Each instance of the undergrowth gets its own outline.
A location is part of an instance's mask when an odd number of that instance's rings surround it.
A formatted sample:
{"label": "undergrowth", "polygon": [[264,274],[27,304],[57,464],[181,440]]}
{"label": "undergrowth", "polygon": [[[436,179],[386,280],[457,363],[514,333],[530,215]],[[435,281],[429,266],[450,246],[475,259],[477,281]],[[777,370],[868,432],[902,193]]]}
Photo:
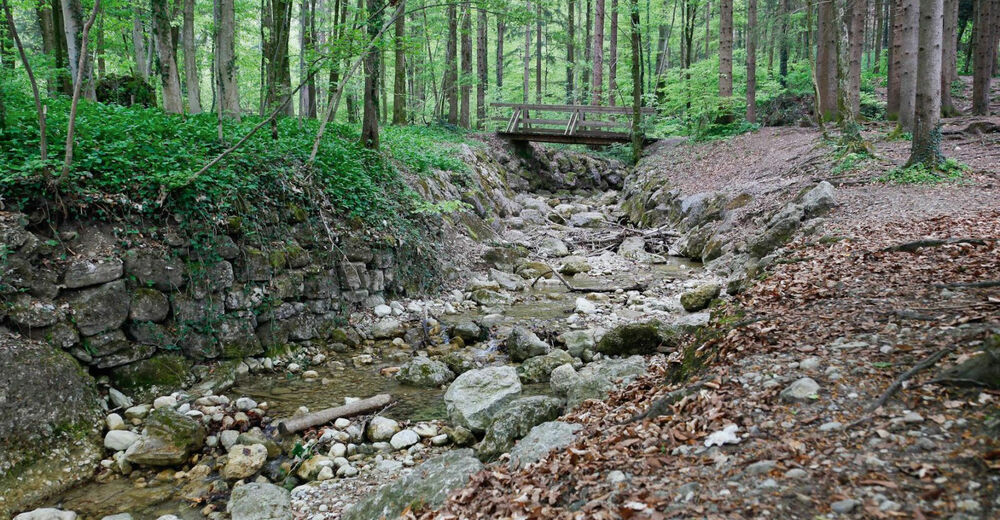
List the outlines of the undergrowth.
{"label": "undergrowth", "polygon": [[936,168],[930,168],[921,163],[905,167],[896,168],[877,178],[878,182],[898,184],[935,184],[947,182],[956,182],[962,179],[964,173],[969,167],[949,157]]}

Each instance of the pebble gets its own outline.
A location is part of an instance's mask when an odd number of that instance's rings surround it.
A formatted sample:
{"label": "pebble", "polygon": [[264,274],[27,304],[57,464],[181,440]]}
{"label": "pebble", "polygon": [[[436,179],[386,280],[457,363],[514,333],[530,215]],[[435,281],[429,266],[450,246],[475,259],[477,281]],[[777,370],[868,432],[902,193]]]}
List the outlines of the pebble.
{"label": "pebble", "polygon": [[104,440],[104,447],[112,451],[123,451],[127,449],[133,444],[139,440],[140,436],[133,432],[126,430],[113,430],[106,433]]}
{"label": "pebble", "polygon": [[788,402],[807,402],[816,400],[820,387],[812,378],[804,377],[794,382],[784,389],[780,394],[781,398]]}
{"label": "pebble", "polygon": [[787,471],[784,476],[791,479],[801,479],[807,477],[807,472],[800,468],[794,468]]}
{"label": "pebble", "polygon": [[884,500],[879,506],[879,510],[885,512],[898,511],[903,507],[898,503],[891,500]]}
{"label": "pebble", "polygon": [[227,451],[234,445],[235,445],[239,436],[240,432],[235,430],[224,430],[219,434],[220,441],[223,446]]}
{"label": "pebble", "polygon": [[334,477],[334,471],[330,466],[326,466],[321,468],[317,475],[316,480],[321,481],[329,480]]}
{"label": "pebble", "polygon": [[120,415],[116,413],[111,413],[106,418],[106,423],[109,430],[124,430],[126,427],[123,419]]}
{"label": "pebble", "polygon": [[763,489],[775,489],[779,487],[777,481],[772,478],[769,478],[760,483],[759,487]]}
{"label": "pebble", "polygon": [[776,466],[776,462],[771,460],[766,460],[753,463],[748,466],[745,471],[748,475],[755,475],[764,474],[769,472]]}
{"label": "pebble", "polygon": [[341,466],[336,472],[337,477],[353,477],[359,474],[359,470],[349,464]]}
{"label": "pebble", "polygon": [[833,421],[822,424],[818,429],[823,432],[836,431],[842,429],[842,423],[836,421]]}
{"label": "pebble", "polygon": [[434,446],[442,446],[448,443],[449,439],[447,434],[440,434],[431,438],[431,444]]}
{"label": "pebble", "polygon": [[314,370],[308,370],[303,372],[303,378],[308,379],[317,379],[319,376],[318,372]]}
{"label": "pebble", "polygon": [[127,408],[124,413],[126,418],[130,419],[142,419],[149,413],[150,409],[150,405],[146,404],[142,404]]}
{"label": "pebble", "polygon": [[817,357],[810,357],[803,360],[799,363],[799,368],[806,370],[813,370],[817,369],[820,365],[822,360]]}
{"label": "pebble", "polygon": [[288,364],[287,369],[290,372],[295,373],[300,372],[302,368],[300,364],[296,363],[292,363]]}
{"label": "pebble", "polygon": [[241,397],[235,400],[235,405],[238,410],[245,412],[257,407],[257,402],[251,398],[247,397]]}
{"label": "pebble", "polygon": [[836,513],[841,514],[845,514],[849,513],[855,509],[858,505],[858,501],[852,499],[840,500],[842,501],[833,502],[831,505],[831,510]]}
{"label": "pebble", "polygon": [[438,427],[431,423],[419,423],[412,428],[414,432],[422,438],[430,438],[434,437],[438,435]]}
{"label": "pebble", "polygon": [[153,402],[153,408],[158,409],[166,407],[172,407],[176,405],[177,401],[175,397],[171,396],[163,396],[156,398]]}
{"label": "pebble", "polygon": [[328,454],[328,456],[332,458],[343,457],[347,454],[347,446],[344,444],[339,442],[332,445]]}
{"label": "pebble", "polygon": [[389,305],[382,304],[375,306],[374,311],[375,315],[380,318],[389,316],[393,313],[393,309]]}
{"label": "pebble", "polygon": [[583,314],[593,314],[597,312],[597,308],[595,304],[583,297],[578,297],[575,301],[575,312]]}
{"label": "pebble", "polygon": [[626,481],[627,479],[626,475],[620,470],[614,470],[609,472],[607,476],[607,481],[611,484],[616,484],[621,483]]}
{"label": "pebble", "polygon": [[916,423],[923,422],[924,418],[918,413],[912,411],[905,414],[902,419],[904,423]]}
{"label": "pebble", "polygon": [[344,418],[339,418],[334,421],[334,427],[338,429],[345,429],[351,425],[351,420]]}
{"label": "pebble", "polygon": [[114,407],[123,409],[132,407],[134,404],[131,398],[130,398],[115,388],[109,388],[109,398]]}

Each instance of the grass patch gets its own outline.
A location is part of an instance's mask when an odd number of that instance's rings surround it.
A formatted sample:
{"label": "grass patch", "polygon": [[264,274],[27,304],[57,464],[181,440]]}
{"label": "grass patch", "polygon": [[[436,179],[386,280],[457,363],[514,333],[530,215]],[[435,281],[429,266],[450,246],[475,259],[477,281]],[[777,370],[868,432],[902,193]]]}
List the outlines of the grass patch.
{"label": "grass patch", "polygon": [[962,179],[964,173],[969,167],[953,159],[949,158],[940,164],[938,168],[929,168],[923,164],[919,164],[894,169],[876,179],[879,182],[897,184],[938,184],[948,182],[957,182]]}

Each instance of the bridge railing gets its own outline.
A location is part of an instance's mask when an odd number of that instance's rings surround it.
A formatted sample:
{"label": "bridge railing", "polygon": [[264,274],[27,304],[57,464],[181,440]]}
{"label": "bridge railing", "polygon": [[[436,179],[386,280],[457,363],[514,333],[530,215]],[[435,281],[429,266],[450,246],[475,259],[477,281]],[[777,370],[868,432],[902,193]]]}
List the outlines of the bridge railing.
{"label": "bridge railing", "polygon": [[[497,132],[510,137],[535,138],[530,140],[551,140],[556,138],[561,142],[586,141],[591,140],[628,141],[630,137],[633,111],[632,107],[616,106],[612,107],[587,105],[555,105],[520,103],[492,103],[494,108],[512,111],[508,117],[494,117],[493,120],[498,123]],[[640,110],[644,117],[655,113],[655,108],[645,107]]]}

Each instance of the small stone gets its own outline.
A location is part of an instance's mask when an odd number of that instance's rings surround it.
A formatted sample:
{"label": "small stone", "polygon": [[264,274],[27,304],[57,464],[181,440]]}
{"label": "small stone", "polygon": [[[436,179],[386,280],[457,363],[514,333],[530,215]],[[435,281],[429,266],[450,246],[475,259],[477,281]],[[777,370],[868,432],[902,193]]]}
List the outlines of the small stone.
{"label": "small stone", "polygon": [[807,472],[800,468],[794,468],[789,470],[784,474],[785,478],[794,479],[801,479],[807,477]]}
{"label": "small stone", "polygon": [[819,427],[819,431],[825,432],[834,431],[840,430],[842,428],[842,424],[836,421],[832,421],[823,424]]}
{"label": "small stone", "polygon": [[125,418],[132,420],[140,420],[144,418],[149,413],[150,409],[150,405],[146,404],[143,404],[130,407],[124,411]]}
{"label": "small stone", "polygon": [[133,407],[134,404],[132,399],[115,388],[109,388],[108,393],[108,397],[115,408],[126,409]]}
{"label": "small stone", "polygon": [[780,394],[781,398],[788,402],[809,402],[818,399],[819,386],[812,378],[804,377],[794,382],[786,388]]}
{"label": "small stone", "polygon": [[765,474],[769,472],[776,466],[776,462],[771,460],[766,460],[753,463],[748,466],[745,471],[748,475],[756,475]]}
{"label": "small stone", "polygon": [[898,503],[891,500],[884,500],[879,506],[879,510],[885,512],[898,511],[903,507]]}
{"label": "small stone", "polygon": [[351,420],[344,418],[339,418],[334,421],[334,427],[338,429],[345,429],[351,425]]}
{"label": "small stone", "polygon": [[852,499],[840,500],[842,501],[833,502],[831,505],[831,510],[838,514],[845,514],[849,513],[854,510],[857,505],[858,505],[858,501]]}
{"label": "small stone", "polygon": [[965,499],[967,500],[962,500],[956,503],[956,506],[959,510],[972,513],[980,512],[981,506],[978,501],[970,499]]}
{"label": "small stone", "polygon": [[449,436],[443,433],[438,435],[431,438],[431,444],[434,446],[441,446],[446,445],[449,441]]}
{"label": "small stone", "polygon": [[429,423],[419,423],[411,429],[415,432],[422,438],[429,438],[434,437],[438,435],[438,428],[435,424]]}
{"label": "small stone", "polygon": [[597,312],[597,308],[595,304],[585,298],[579,297],[575,300],[575,312],[582,314],[594,314]]}
{"label": "small stone", "polygon": [[394,449],[399,450],[404,449],[416,444],[421,440],[418,434],[412,430],[407,429],[399,432],[393,435],[390,441],[390,443]]}
{"label": "small stone", "polygon": [[618,470],[614,470],[608,473],[607,480],[612,485],[624,482],[628,479],[622,471]]}
{"label": "small stone", "polygon": [[107,432],[104,441],[104,447],[112,451],[123,451],[127,449],[139,440],[140,436],[133,432],[126,430],[114,430]]}
{"label": "small stone", "polygon": [[297,373],[301,371],[301,365],[297,363],[289,363],[287,366],[287,370],[292,373]]}
{"label": "small stone", "polygon": [[775,489],[779,487],[777,481],[772,478],[768,478],[762,482],[759,486],[762,489]]}
{"label": "small stone", "polygon": [[912,411],[905,414],[902,419],[904,423],[918,423],[923,422],[924,418],[918,413]]}
{"label": "small stone", "polygon": [[817,357],[810,357],[803,360],[799,363],[799,368],[806,370],[816,370],[820,365],[822,360]]}
{"label": "small stone", "polygon": [[220,441],[225,449],[228,450],[235,445],[239,436],[240,432],[235,430],[225,430],[220,433]]}
{"label": "small stone", "polygon": [[393,314],[392,306],[381,304],[375,306],[374,311],[375,315],[380,318],[389,316]]}
{"label": "small stone", "polygon": [[328,480],[333,478],[335,474],[333,468],[328,466],[324,466],[326,467],[321,468],[316,477],[316,481],[323,481]]}
{"label": "small stone", "polygon": [[247,445],[237,444],[232,446],[229,450],[227,462],[221,472],[222,477],[231,480],[246,478],[251,476],[263,467],[267,459],[267,449],[264,445],[258,444]]}
{"label": "small stone", "polygon": [[401,428],[399,424],[394,420],[380,416],[376,416],[370,420],[365,433],[369,440],[375,442],[381,442],[390,440]]}
{"label": "small stone", "polygon": [[304,379],[315,379],[319,378],[319,375],[317,371],[313,370],[306,370],[308,371],[304,371],[302,375]]}
{"label": "small stone", "polygon": [[175,397],[171,396],[162,396],[155,399],[153,403],[153,408],[158,409],[166,407],[172,407],[176,405],[177,401]]}
{"label": "small stone", "polygon": [[359,474],[359,470],[349,464],[342,466],[335,472],[338,477],[353,477]]}
{"label": "small stone", "polygon": [[347,446],[343,443],[339,442],[333,444],[330,449],[328,456],[335,459],[338,457],[344,457],[347,452]]}
{"label": "small stone", "polygon": [[249,397],[239,397],[235,402],[236,408],[241,411],[245,412],[257,407],[257,402]]}
{"label": "small stone", "polygon": [[125,426],[123,418],[117,413],[111,413],[106,418],[106,422],[108,429],[112,431],[117,430],[124,430]]}

